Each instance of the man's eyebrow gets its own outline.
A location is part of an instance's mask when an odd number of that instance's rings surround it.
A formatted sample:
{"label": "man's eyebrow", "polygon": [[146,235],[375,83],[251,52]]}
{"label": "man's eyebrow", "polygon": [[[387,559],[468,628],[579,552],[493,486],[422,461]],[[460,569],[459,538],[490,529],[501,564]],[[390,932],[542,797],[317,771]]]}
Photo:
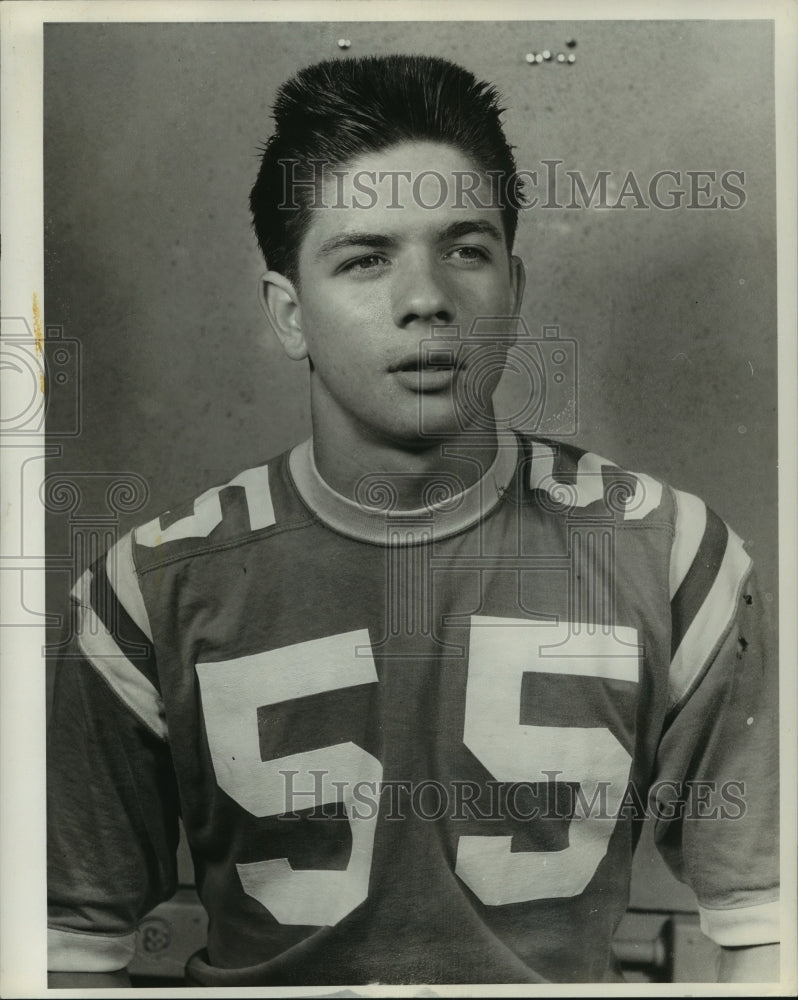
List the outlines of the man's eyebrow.
{"label": "man's eyebrow", "polygon": [[[315,257],[319,259],[336,251],[350,247],[366,247],[376,249],[393,249],[397,244],[397,237],[384,233],[353,232],[340,234],[324,241],[315,253]],[[474,219],[457,221],[446,227],[436,235],[440,243],[470,235],[479,234],[485,235],[499,242],[503,242],[504,237],[500,229],[493,224],[484,220]]]}
{"label": "man's eyebrow", "polygon": [[475,220],[464,220],[453,223],[438,234],[441,241],[455,239],[474,234],[481,234],[486,235],[500,242],[504,240],[503,232],[496,226],[488,221],[473,219]]}
{"label": "man's eyebrow", "polygon": [[356,232],[341,234],[331,238],[322,243],[315,255],[318,259],[339,249],[356,246],[363,246],[381,249],[387,249],[395,246],[396,240],[392,237],[385,234]]}

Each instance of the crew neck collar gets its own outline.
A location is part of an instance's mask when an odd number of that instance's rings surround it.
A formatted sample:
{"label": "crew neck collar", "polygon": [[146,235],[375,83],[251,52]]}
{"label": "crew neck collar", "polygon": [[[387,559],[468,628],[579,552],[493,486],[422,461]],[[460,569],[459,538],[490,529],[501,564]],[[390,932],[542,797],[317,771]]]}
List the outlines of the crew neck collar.
{"label": "crew neck collar", "polygon": [[375,544],[390,545],[418,544],[441,539],[463,531],[484,517],[497,505],[513,478],[518,460],[518,442],[515,434],[500,434],[496,455],[488,471],[467,489],[458,491],[457,477],[450,473],[439,473],[432,476],[427,490],[428,502],[423,508],[410,510],[392,509],[395,498],[391,480],[397,473],[377,473],[364,477],[359,486],[362,504],[348,499],[331,488],[318,472],[313,455],[312,438],[294,446],[289,456],[290,474],[301,499],[319,519],[341,535]]}

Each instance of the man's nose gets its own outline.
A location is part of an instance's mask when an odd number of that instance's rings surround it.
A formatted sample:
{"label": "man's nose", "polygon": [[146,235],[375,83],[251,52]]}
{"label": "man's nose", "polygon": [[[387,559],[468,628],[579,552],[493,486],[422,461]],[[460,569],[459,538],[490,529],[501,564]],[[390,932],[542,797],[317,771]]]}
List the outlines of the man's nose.
{"label": "man's nose", "polygon": [[417,322],[426,323],[452,323],[455,318],[455,305],[441,263],[431,254],[411,254],[402,262],[394,289],[394,320],[397,326],[405,327]]}

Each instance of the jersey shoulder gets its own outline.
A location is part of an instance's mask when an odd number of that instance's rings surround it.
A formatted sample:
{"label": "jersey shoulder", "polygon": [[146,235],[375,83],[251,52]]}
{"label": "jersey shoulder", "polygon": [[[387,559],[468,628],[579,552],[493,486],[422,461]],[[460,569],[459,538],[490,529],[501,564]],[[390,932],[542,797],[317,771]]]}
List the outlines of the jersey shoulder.
{"label": "jersey shoulder", "polygon": [[525,488],[544,509],[570,517],[589,516],[608,516],[621,525],[656,524],[674,529],[676,510],[676,491],[647,473],[629,470],[597,454],[574,445],[544,438],[522,437],[523,457],[522,472]]}
{"label": "jersey shoulder", "polygon": [[287,452],[263,464],[246,469],[227,482],[210,487],[198,496],[166,511],[132,531],[132,545],[135,564],[140,574],[162,565],[215,550],[247,543],[265,532],[273,531],[308,520],[311,516],[298,503],[288,484]]}
{"label": "jersey shoulder", "polygon": [[741,539],[734,530],[696,495],[673,487],[645,473],[628,470],[601,456],[573,445],[547,439],[526,437],[522,441],[525,456],[522,469],[526,487],[541,508],[571,519],[594,517],[611,519],[618,528],[664,528],[669,536],[669,589],[674,611],[700,604],[712,589],[734,591],[750,571],[752,564]]}

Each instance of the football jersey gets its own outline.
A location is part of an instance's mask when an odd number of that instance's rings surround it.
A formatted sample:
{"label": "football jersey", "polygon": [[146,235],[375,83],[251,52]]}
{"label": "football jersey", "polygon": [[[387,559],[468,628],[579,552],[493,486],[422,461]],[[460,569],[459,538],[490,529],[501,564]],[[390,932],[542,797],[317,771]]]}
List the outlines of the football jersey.
{"label": "football jersey", "polygon": [[608,976],[613,933],[627,906],[632,855],[645,817],[653,814],[657,841],[670,867],[698,895],[702,928],[721,945],[778,941],[775,668],[763,647],[762,606],[741,540],[697,498],[564,444],[509,435],[485,472],[466,490],[451,474],[432,474],[421,510],[398,510],[399,480],[387,473],[363,477],[354,502],[332,491],[316,470],[309,441],[123,536],[75,585],[73,648],[59,665],[49,735],[50,968],[93,971],[122,968],[132,956],[138,920],[175,890],[178,822],[181,818],[195,867],[196,889],[209,915],[207,947],[189,961],[189,981],[214,986],[330,984],[596,982]]}

